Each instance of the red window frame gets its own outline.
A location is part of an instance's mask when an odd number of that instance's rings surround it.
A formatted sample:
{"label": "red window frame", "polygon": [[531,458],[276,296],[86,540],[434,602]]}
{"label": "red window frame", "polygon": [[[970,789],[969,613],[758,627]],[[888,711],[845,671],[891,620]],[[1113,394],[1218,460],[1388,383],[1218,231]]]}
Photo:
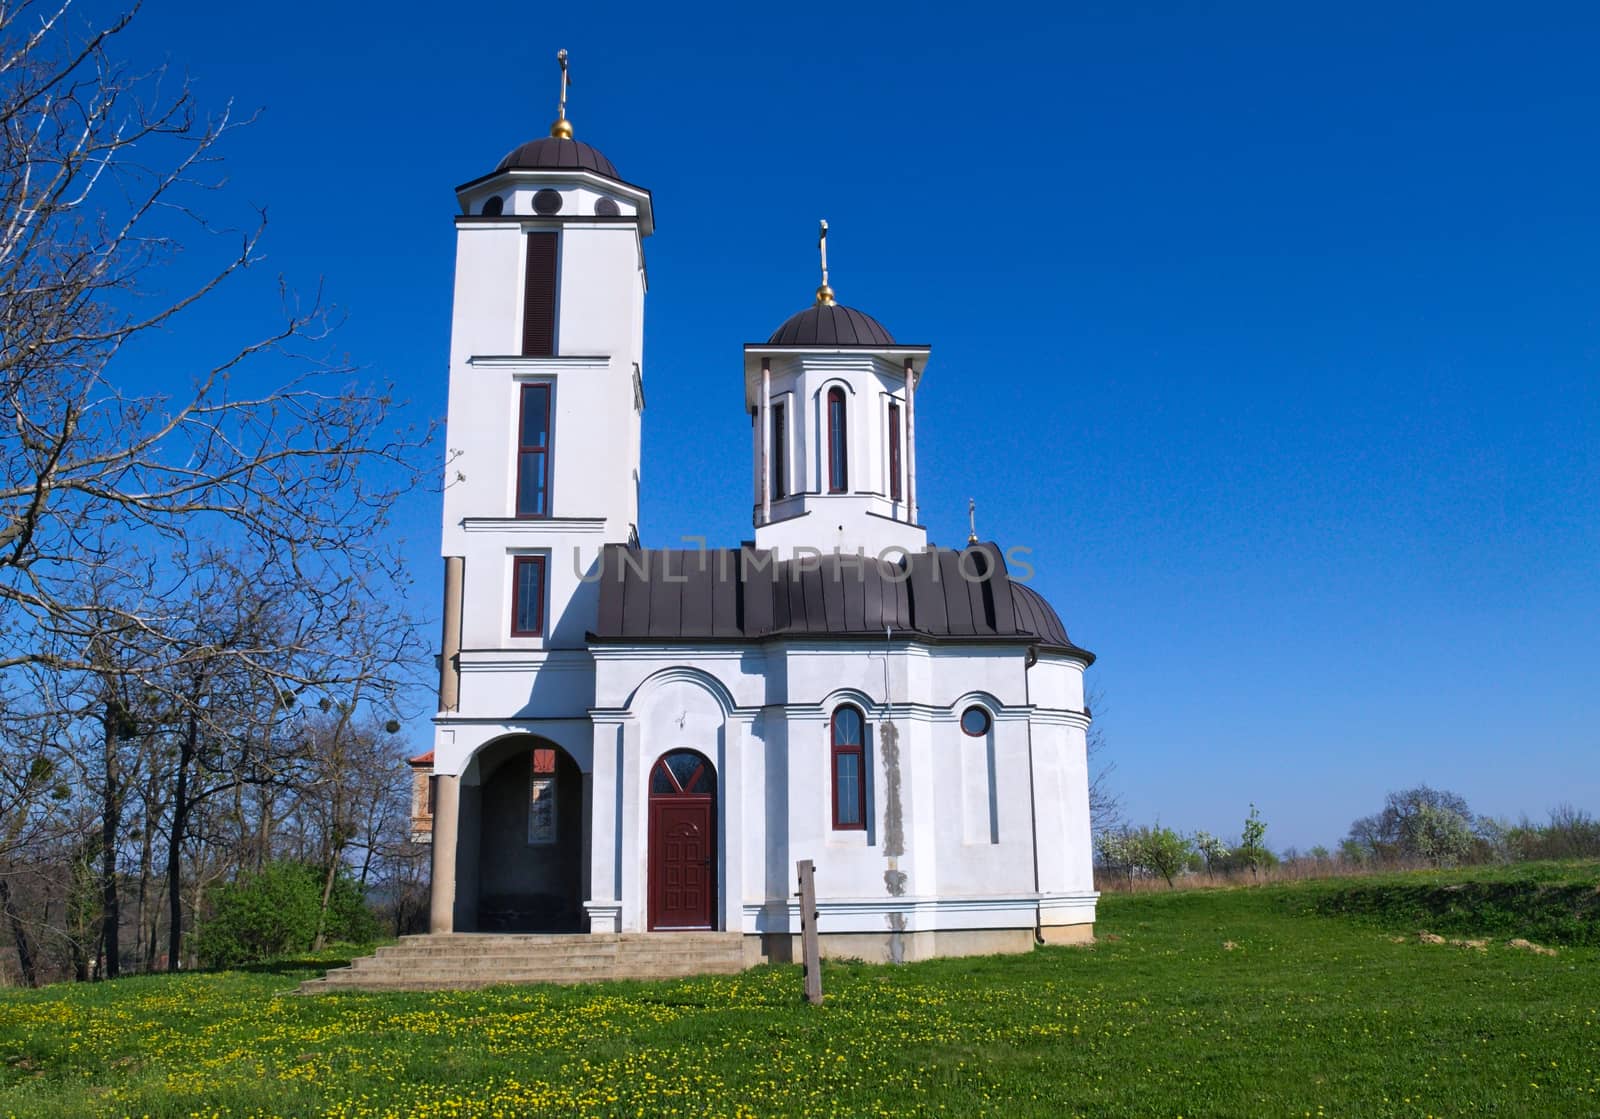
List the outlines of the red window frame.
{"label": "red window frame", "polygon": [[784,401],[773,402],[771,409],[772,498],[779,499],[786,497],[786,462],[787,458],[786,439],[786,415]]}
{"label": "red window frame", "polygon": [[[552,386],[545,382],[523,384],[520,389],[517,430],[517,473],[514,499],[516,503],[515,515],[522,519],[541,519],[550,517],[551,498],[550,491],[550,451],[551,433],[550,426]],[[542,444],[527,444],[523,442],[527,425],[528,411],[531,399],[537,399],[533,406],[542,409]],[[523,500],[525,479],[525,472],[531,468],[539,472],[539,487],[536,493],[542,500],[539,508],[525,509]]]}
{"label": "red window frame", "polygon": [[[867,825],[865,753],[865,716],[857,707],[845,705],[836,709],[830,720],[830,783],[832,791],[832,826],[834,830],[865,830]],[[853,756],[856,781],[854,805],[847,799],[841,803],[839,759]],[[854,714],[860,731],[854,744],[840,742],[839,724],[840,716],[847,712]],[[841,804],[854,808],[854,820],[841,819]]]}
{"label": "red window frame", "polygon": [[889,493],[891,500],[900,501],[902,494],[901,469],[901,443],[900,408],[897,402],[891,400],[888,407],[889,429]]}
{"label": "red window frame", "polygon": [[[515,637],[544,637],[544,605],[547,568],[545,555],[522,555],[514,557],[512,577],[512,598],[511,635]],[[537,569],[536,600],[530,604],[534,612],[532,628],[520,626],[524,616],[523,571],[528,568]]]}
{"label": "red window frame", "polygon": [[827,396],[829,455],[829,493],[844,493],[848,487],[848,463],[846,402],[844,390],[837,386],[830,389]]}

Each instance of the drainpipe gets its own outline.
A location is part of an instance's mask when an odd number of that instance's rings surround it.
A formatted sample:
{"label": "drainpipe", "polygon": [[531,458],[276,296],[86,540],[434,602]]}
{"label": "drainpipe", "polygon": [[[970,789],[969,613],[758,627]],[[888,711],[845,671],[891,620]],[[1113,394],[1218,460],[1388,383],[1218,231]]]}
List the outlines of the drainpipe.
{"label": "drainpipe", "polygon": [[[1038,820],[1033,736],[1032,731],[1033,723],[1031,713],[1028,722],[1028,763],[1034,892],[1036,896],[1035,917],[1035,943],[1041,945],[1045,943],[1042,932],[1042,923],[1037,901],[1040,891]],[[1024,684],[1025,702],[1032,712],[1030,671],[1037,659],[1037,652],[1030,646],[1025,655]]]}
{"label": "drainpipe", "polygon": [[912,524],[917,524],[915,422],[914,417],[915,377],[912,359],[907,357],[904,364],[905,374],[906,414],[907,498],[906,505],[907,521]]}

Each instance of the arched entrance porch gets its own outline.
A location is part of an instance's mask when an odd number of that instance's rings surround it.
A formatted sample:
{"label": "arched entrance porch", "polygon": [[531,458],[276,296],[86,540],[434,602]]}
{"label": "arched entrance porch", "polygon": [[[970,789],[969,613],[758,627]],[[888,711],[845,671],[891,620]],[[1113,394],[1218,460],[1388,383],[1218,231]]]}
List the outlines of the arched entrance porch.
{"label": "arched entrance porch", "polygon": [[583,775],[575,761],[557,744],[531,735],[517,735],[489,744],[474,761],[479,781],[462,789],[460,868],[458,898],[458,930],[468,917],[471,929],[481,932],[578,932],[584,930],[586,804]]}

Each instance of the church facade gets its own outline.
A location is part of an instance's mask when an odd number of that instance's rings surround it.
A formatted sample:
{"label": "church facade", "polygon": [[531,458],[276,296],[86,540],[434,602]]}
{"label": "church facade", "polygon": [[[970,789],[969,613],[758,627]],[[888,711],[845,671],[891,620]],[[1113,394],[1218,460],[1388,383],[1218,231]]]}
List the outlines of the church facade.
{"label": "church facade", "polygon": [[743,932],[747,960],[791,958],[800,928],[794,863],[813,860],[823,953],[882,961],[1001,951],[1090,939],[1094,919],[1083,676],[1094,657],[1071,642],[1058,616],[994,543],[935,549],[918,520],[916,416],[931,349],[899,342],[871,316],[838,304],[826,278],[811,303],[742,355],[743,407],[751,415],[753,540],[722,549],[644,549],[637,536],[644,384],[645,239],[653,233],[652,199],[594,148],[575,139],[563,113],[549,136],[517,147],[491,172],[460,187],[443,508],[444,618],[431,783],[432,932]]}

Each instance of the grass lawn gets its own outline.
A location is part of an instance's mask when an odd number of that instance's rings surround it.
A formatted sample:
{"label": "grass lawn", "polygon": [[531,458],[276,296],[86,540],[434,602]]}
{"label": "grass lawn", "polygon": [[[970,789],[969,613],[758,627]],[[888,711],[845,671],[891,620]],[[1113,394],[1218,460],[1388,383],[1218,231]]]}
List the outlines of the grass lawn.
{"label": "grass lawn", "polygon": [[[310,967],[131,979],[111,984],[0,992],[0,1115],[301,1116],[755,1115],[1414,1116],[1600,1116],[1600,947],[1565,945],[1551,957],[1490,942],[1485,950],[1422,942],[1378,905],[1329,916],[1328,892],[1346,883],[1105,896],[1096,947],[1041,949],[1030,956],[932,962],[900,968],[828,965],[826,1006],[815,1010],[800,1004],[798,969],[774,968],[703,980],[574,988],[506,988],[442,994],[288,996]],[[1566,880],[1596,884],[1594,865],[1561,871]]]}

